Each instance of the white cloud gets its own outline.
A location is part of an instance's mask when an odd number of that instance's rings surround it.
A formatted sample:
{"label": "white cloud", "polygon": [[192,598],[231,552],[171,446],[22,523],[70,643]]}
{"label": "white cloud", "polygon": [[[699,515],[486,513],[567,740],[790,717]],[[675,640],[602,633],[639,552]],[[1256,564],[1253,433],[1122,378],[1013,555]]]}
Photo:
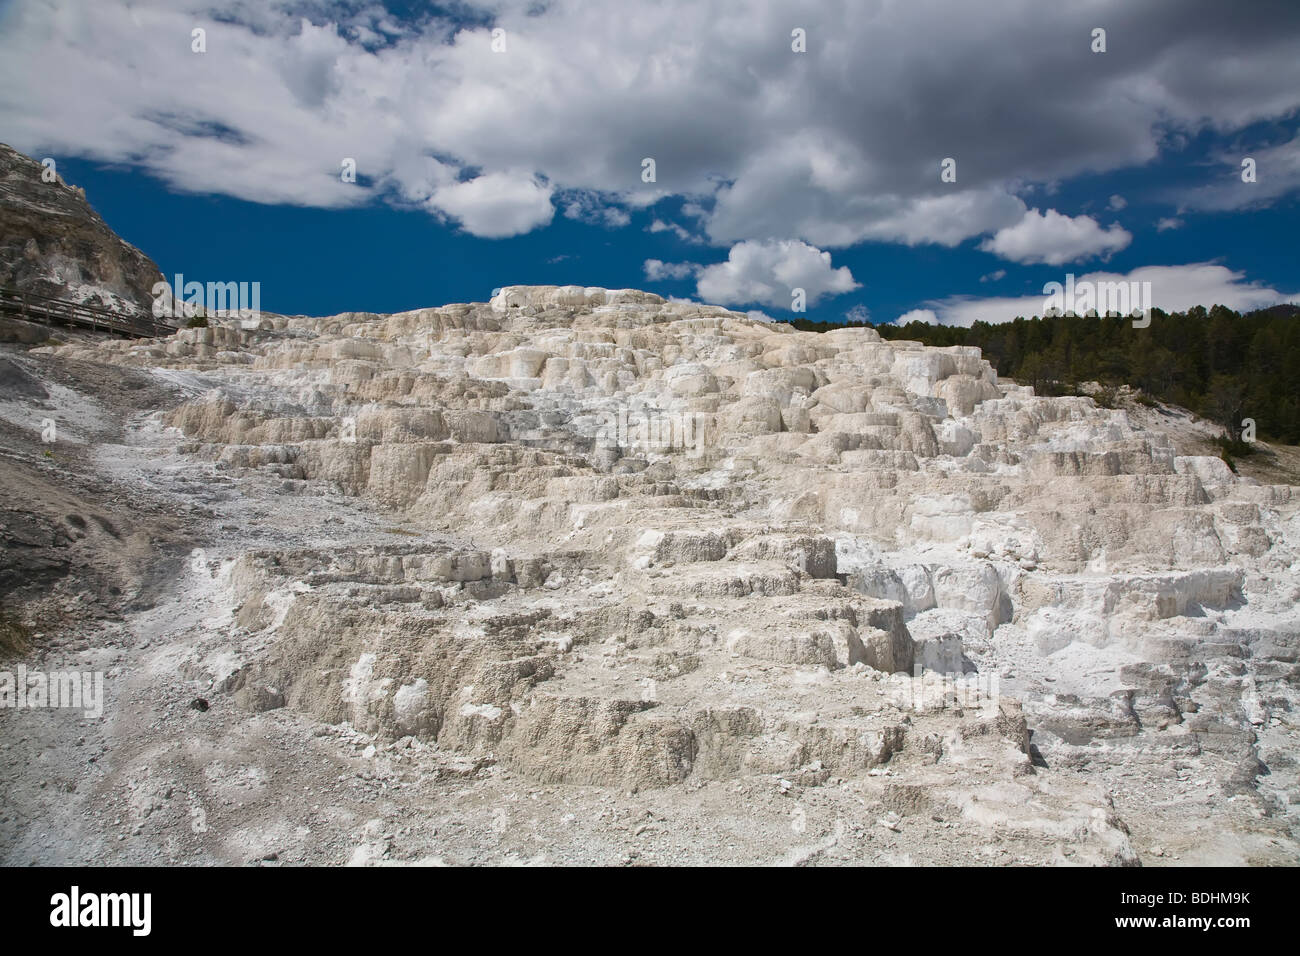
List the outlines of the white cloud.
{"label": "white cloud", "polygon": [[[1075,282],[1150,282],[1151,305],[1167,312],[1183,311],[1197,305],[1209,307],[1217,303],[1238,311],[1246,311],[1285,302],[1300,302],[1300,291],[1285,293],[1259,283],[1245,281],[1245,274],[1221,265],[1209,262],[1174,266],[1144,266],[1125,273],[1096,272],[1075,276]],[[940,324],[968,327],[979,320],[993,323],[1009,321],[1017,317],[1041,316],[1047,308],[1046,295],[1016,297],[982,298],[958,296],[927,303]],[[1054,280],[1064,283],[1063,275]]]}
{"label": "white cloud", "polygon": [[755,157],[737,181],[720,189],[707,228],[714,242],[740,241],[756,235],[767,236],[795,235],[821,247],[847,247],[868,239],[908,244],[937,243],[951,248],[972,237],[1016,223],[1026,211],[1023,201],[999,188],[963,189],[939,195],[908,196],[885,190],[877,192],[866,182],[843,194],[815,187],[808,181],[816,158],[797,153],[788,160],[785,156]]}
{"label": "white cloud", "polygon": [[[867,240],[950,245],[1022,222],[1025,194],[1074,178],[1152,162],[1166,144],[1209,128],[1222,136],[1300,109],[1300,6],[1279,4],[1265,17],[1245,17],[1216,0],[1188,0],[1175,18],[1161,5],[1102,0],[1025,15],[1026,0],[876,4],[836,0],[797,10],[816,51],[793,56],[788,45],[792,7],[759,3],[738,16],[724,0],[676,0],[630,6],[611,18],[586,1],[493,0],[489,13],[510,39],[507,53],[493,54],[488,24],[469,28],[436,14],[397,24],[380,4],[327,5],[309,0],[111,0],[71,4],[22,0],[6,5],[0,41],[0,126],[8,142],[25,152],[133,164],[179,189],[266,202],[342,208],[385,196],[430,204],[477,234],[498,235],[552,221],[539,202],[543,190],[597,194],[601,208],[642,209],[666,196],[684,196],[713,244],[798,238],[825,250]],[[1284,145],[1255,152],[1261,174],[1253,192],[1229,181],[1186,198],[1188,207],[1225,208],[1274,200],[1300,187]],[[1061,37],[1087,34],[1097,22],[1119,35],[1145,37],[1141,58],[1111,52],[1101,71],[1086,42],[1062,45]],[[939,159],[958,155],[958,184],[939,182]],[[363,183],[340,183],[339,164],[355,157]],[[208,53],[190,53],[190,29],[206,24]],[[641,160],[656,158],[657,183],[641,182]],[[1015,50],[989,68],[989,49]],[[622,213],[601,214],[601,225],[619,225]]]}
{"label": "white cloud", "polygon": [[1185,223],[1181,218],[1173,217],[1166,217],[1158,220],[1156,227],[1158,232],[1161,232],[1181,228]]}
{"label": "white cloud", "polygon": [[727,305],[755,303],[788,309],[792,304],[792,289],[803,288],[809,308],[825,297],[850,291],[860,287],[847,267],[832,268],[830,254],[801,241],[789,240],[740,242],[732,247],[725,262],[708,265],[699,271],[697,293],[704,301]]}
{"label": "white cloud", "polygon": [[1132,234],[1116,223],[1104,231],[1093,218],[1087,216],[1069,217],[1049,208],[1044,214],[1035,208],[1028,211],[1017,224],[1000,230],[992,237],[981,243],[980,249],[1018,263],[1059,265],[1099,257],[1105,258],[1130,245]]}
{"label": "white cloud", "polygon": [[684,279],[698,273],[702,267],[693,263],[667,263],[658,259],[651,258],[645,260],[643,267],[646,278],[651,281],[676,280]]}
{"label": "white cloud", "polygon": [[915,321],[930,324],[940,324],[938,317],[934,311],[930,309],[914,309],[903,314],[893,321],[895,325],[902,326]]}
{"label": "white cloud", "polygon": [[551,188],[530,178],[504,173],[489,173],[474,179],[437,188],[428,201],[429,206],[459,221],[467,232],[479,237],[500,238],[527,232],[552,220],[554,209],[551,200]]}
{"label": "white cloud", "polygon": [[1007,273],[1005,269],[998,269],[988,274],[981,276],[979,280],[981,283],[990,282],[995,282],[999,281],[1005,277]]}
{"label": "white cloud", "polygon": [[653,233],[658,233],[667,231],[671,232],[681,241],[694,244],[703,241],[679,224],[665,221],[660,219],[654,219],[647,231]]}
{"label": "white cloud", "polygon": [[569,197],[564,203],[564,216],[591,225],[600,225],[610,228],[620,228],[629,224],[630,216],[627,211],[615,205],[606,205],[596,193],[582,192]]}
{"label": "white cloud", "polygon": [[[1222,211],[1267,206],[1280,198],[1300,189],[1300,133],[1287,142],[1266,148],[1219,153],[1216,158],[1214,180],[1210,183],[1173,194],[1181,211],[1188,210]],[[1242,161],[1247,158],[1253,159],[1255,164],[1255,182],[1242,181]]]}
{"label": "white cloud", "polygon": [[845,312],[844,317],[848,322],[856,322],[863,323],[870,322],[870,310],[864,305],[858,303]]}
{"label": "white cloud", "polygon": [[1110,197],[1108,204],[1108,208],[1114,211],[1119,211],[1124,209],[1128,204],[1126,199],[1122,195],[1115,194]]}

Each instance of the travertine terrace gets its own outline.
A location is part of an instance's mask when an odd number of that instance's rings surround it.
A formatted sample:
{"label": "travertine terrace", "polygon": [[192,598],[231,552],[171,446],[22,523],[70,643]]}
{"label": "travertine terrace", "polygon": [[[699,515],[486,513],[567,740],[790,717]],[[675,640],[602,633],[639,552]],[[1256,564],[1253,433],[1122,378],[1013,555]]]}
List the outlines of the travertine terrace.
{"label": "travertine terrace", "polygon": [[[1217,458],[1184,455],[1148,409],[1103,409],[1087,398],[1045,398],[999,379],[977,350],[882,341],[870,328],[811,333],[628,289],[514,286],[483,302],[401,313],[216,320],[163,341],[75,343],[35,350],[30,361],[108,364],[171,389],[164,407],[130,416],[121,440],[94,452],[103,472],[210,516],[159,599],[115,625],[124,660],[108,720],[138,720],[149,732],[108,752],[99,794],[123,808],[85,839],[110,857],[306,861],[786,862],[1293,863],[1297,860],[1296,692],[1300,526],[1295,488],[1238,478]],[[283,757],[219,747],[252,736],[274,738]],[[343,778],[373,787],[376,799],[352,796]],[[297,766],[332,768],[302,787]],[[19,833],[10,852],[32,854],[37,841]]]}

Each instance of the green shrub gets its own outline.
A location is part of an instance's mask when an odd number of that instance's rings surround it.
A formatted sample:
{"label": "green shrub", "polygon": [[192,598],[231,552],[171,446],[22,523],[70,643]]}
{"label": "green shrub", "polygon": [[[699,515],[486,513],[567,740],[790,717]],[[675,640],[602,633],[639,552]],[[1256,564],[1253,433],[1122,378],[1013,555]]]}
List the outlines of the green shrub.
{"label": "green shrub", "polygon": [[1226,436],[1222,436],[1215,441],[1227,461],[1227,456],[1247,457],[1256,453],[1255,443],[1239,439],[1230,438]]}
{"label": "green shrub", "polygon": [[1118,407],[1118,389],[1113,387],[1104,386],[1092,395],[1093,400],[1099,407],[1107,409],[1114,409]]}

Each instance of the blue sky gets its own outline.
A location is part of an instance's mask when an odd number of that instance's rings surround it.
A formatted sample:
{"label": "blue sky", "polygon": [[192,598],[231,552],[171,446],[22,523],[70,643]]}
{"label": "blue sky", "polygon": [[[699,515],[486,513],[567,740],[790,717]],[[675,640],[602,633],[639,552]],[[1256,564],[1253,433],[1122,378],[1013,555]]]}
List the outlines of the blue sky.
{"label": "blue sky", "polygon": [[[1300,9],[1293,3],[1254,3],[1248,17],[1219,3],[1096,3],[1065,14],[1023,0],[941,3],[711,4],[502,3],[443,10],[417,3],[11,1],[0,6],[0,141],[57,164],[116,231],[173,273],[202,281],[260,281],[262,307],[284,313],[385,312],[486,297],[501,284],[574,284],[637,288],[791,318],[791,289],[804,288],[809,319],[914,317],[957,324],[1042,312],[1042,286],[1067,274],[1152,279],[1154,304],[1167,309],[1220,302],[1241,309],[1297,300],[1297,199],[1300,194]],[[356,159],[358,182],[340,180],[342,159]],[[1242,182],[1243,158],[1255,159],[1256,182]],[[956,182],[939,176],[946,157],[956,159]],[[643,181],[644,157],[655,159],[656,181]],[[1097,27],[1106,29],[1106,52],[1093,52]],[[193,30],[204,29],[204,51],[194,51]]]}

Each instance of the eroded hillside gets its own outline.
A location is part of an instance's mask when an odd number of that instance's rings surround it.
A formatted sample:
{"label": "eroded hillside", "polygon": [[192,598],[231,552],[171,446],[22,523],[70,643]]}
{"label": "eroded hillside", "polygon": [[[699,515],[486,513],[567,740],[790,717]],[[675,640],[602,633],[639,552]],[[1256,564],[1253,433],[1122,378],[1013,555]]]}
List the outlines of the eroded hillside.
{"label": "eroded hillside", "polygon": [[[265,316],[254,330],[234,320],[160,341],[78,343],[11,357],[22,369],[110,367],[168,396],[134,411],[117,401],[121,432],[82,435],[77,469],[153,511],[186,517],[160,535],[173,552],[165,581],[106,619],[54,634],[31,654],[51,668],[74,654],[109,669],[107,715],[90,730],[67,714],[6,713],[5,783],[15,805],[0,827],[8,860],[724,862],[1296,863],[1296,682],[1300,525],[1294,488],[1237,477],[1217,458],[1180,455],[1154,419],[1000,382],[976,349],[883,341],[869,328],[815,334],[631,290],[508,286],[491,301],[389,315]],[[59,412],[37,394],[5,396],[5,419],[20,430]],[[77,589],[66,581],[30,607],[75,607]],[[74,389],[59,398],[65,416],[99,401]]]}

